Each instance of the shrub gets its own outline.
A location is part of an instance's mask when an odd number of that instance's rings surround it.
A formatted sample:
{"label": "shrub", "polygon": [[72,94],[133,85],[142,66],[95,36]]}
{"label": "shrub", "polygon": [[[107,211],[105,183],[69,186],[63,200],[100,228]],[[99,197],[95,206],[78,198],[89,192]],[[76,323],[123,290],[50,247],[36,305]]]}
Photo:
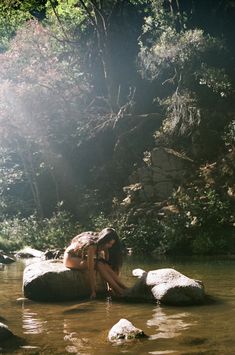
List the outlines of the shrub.
{"label": "shrub", "polygon": [[201,254],[213,254],[230,251],[231,243],[233,236],[231,230],[232,222],[232,210],[229,202],[221,197],[218,192],[211,188],[200,188],[193,186],[183,191],[179,191],[174,194],[172,201],[179,209],[179,213],[174,215],[167,216],[162,220],[163,235],[162,239],[165,243],[166,251],[170,253],[177,251]]}
{"label": "shrub", "polygon": [[57,210],[51,218],[38,219],[36,215],[32,215],[27,218],[22,218],[16,217],[12,219],[5,219],[0,224],[0,248],[6,251],[18,249],[28,245],[32,247],[44,250],[48,248],[63,248],[68,244],[72,237],[80,232],[81,226],[74,222],[71,216],[68,212],[61,210]]}

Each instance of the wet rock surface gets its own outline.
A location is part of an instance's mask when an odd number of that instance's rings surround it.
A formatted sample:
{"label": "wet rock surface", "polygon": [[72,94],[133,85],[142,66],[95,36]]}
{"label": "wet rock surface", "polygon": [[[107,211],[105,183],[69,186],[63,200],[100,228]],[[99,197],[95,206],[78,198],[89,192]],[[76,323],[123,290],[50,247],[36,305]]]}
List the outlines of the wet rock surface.
{"label": "wet rock surface", "polygon": [[149,337],[140,329],[135,327],[131,322],[126,319],[120,319],[110,330],[108,334],[108,340],[111,342],[117,343],[121,343],[125,341],[132,341],[136,339],[145,339]]}
{"label": "wet rock surface", "polygon": [[[89,297],[91,292],[88,271],[82,271],[67,269],[60,260],[46,260],[30,264],[25,268],[23,276],[23,289],[25,297],[33,300],[42,301],[66,301]],[[97,293],[105,293],[106,286],[97,273]]]}

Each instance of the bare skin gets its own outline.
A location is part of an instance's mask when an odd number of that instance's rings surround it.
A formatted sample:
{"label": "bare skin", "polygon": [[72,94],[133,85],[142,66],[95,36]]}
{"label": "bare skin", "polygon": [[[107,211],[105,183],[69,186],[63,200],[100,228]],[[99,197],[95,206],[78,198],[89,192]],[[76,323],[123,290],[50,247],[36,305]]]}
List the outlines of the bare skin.
{"label": "bare skin", "polygon": [[[96,297],[96,289],[95,272],[95,268],[98,270],[102,278],[108,283],[109,287],[115,295],[122,295],[124,290],[126,287],[121,281],[116,273],[112,269],[108,264],[100,262],[95,262],[95,258],[97,250],[97,246],[92,245],[88,247],[88,251],[87,260],[83,260],[83,259],[76,256],[71,256],[68,252],[70,247],[67,248],[64,255],[64,265],[69,268],[83,271],[88,269],[89,273],[90,282],[91,288],[91,294],[90,298],[92,299]],[[98,251],[103,251],[106,260],[108,260],[108,250],[112,245],[116,241],[112,240],[106,244]]]}

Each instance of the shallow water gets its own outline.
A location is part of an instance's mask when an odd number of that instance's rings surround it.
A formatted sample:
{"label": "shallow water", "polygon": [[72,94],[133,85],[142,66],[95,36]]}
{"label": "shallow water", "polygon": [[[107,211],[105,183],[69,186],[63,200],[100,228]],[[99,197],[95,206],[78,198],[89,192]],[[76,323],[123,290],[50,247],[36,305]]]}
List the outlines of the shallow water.
{"label": "shallow water", "polygon": [[[0,268],[0,320],[7,324],[14,334],[25,339],[25,344],[5,350],[0,348],[0,354],[88,354],[153,354],[235,354],[235,260],[221,259],[194,260],[190,259],[178,260],[141,261],[128,258],[123,268],[122,276],[126,283],[130,285],[134,283],[131,273],[132,269],[138,267],[148,270],[166,267],[172,267],[190,277],[202,280],[205,286],[207,294],[211,295],[216,301],[208,305],[191,307],[174,307],[160,306],[153,304],[127,304],[105,300],[60,303],[52,304],[16,300],[22,296],[22,275],[25,265],[23,261]],[[108,343],[106,339],[108,331],[121,318],[126,318],[139,328],[143,329],[151,338],[116,346]]]}

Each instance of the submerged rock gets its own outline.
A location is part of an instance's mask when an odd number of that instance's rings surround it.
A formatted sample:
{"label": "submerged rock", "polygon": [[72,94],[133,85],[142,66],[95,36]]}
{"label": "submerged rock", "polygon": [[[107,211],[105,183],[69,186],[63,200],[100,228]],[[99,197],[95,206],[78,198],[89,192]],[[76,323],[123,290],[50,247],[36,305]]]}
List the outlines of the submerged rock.
{"label": "submerged rock", "polygon": [[15,260],[12,256],[8,255],[4,252],[0,251],[0,263],[3,264],[9,264],[15,262]]}
{"label": "submerged rock", "polygon": [[10,338],[16,337],[15,336],[10,330],[7,325],[4,325],[6,324],[0,322],[0,342],[2,342]]}
{"label": "submerged rock", "polygon": [[108,334],[108,340],[111,342],[121,343],[124,341],[129,341],[142,338],[148,338],[148,336],[140,329],[135,327],[131,322],[126,319],[120,319],[111,329]]}
{"label": "submerged rock", "polygon": [[[23,276],[23,289],[25,297],[33,300],[42,301],[66,301],[79,299],[89,297],[91,292],[90,287],[88,271],[84,271],[72,270],[65,267],[61,261],[57,260],[47,260],[31,264],[25,268]],[[97,293],[105,293],[106,286],[97,273]]]}
{"label": "submerged rock", "polygon": [[188,277],[173,269],[169,268],[160,269],[147,272],[149,273],[144,273],[141,277],[132,288],[128,289],[125,294],[125,298],[130,299],[154,300],[160,303],[171,305],[190,305],[199,304],[205,302],[205,293],[203,285],[201,281],[195,280]]}
{"label": "submerged rock", "polygon": [[[15,353],[16,350],[23,345],[26,344],[26,340],[17,336],[10,330],[8,326],[1,322],[0,321],[0,353],[6,353],[11,354]],[[3,352],[1,352],[2,349]]]}

